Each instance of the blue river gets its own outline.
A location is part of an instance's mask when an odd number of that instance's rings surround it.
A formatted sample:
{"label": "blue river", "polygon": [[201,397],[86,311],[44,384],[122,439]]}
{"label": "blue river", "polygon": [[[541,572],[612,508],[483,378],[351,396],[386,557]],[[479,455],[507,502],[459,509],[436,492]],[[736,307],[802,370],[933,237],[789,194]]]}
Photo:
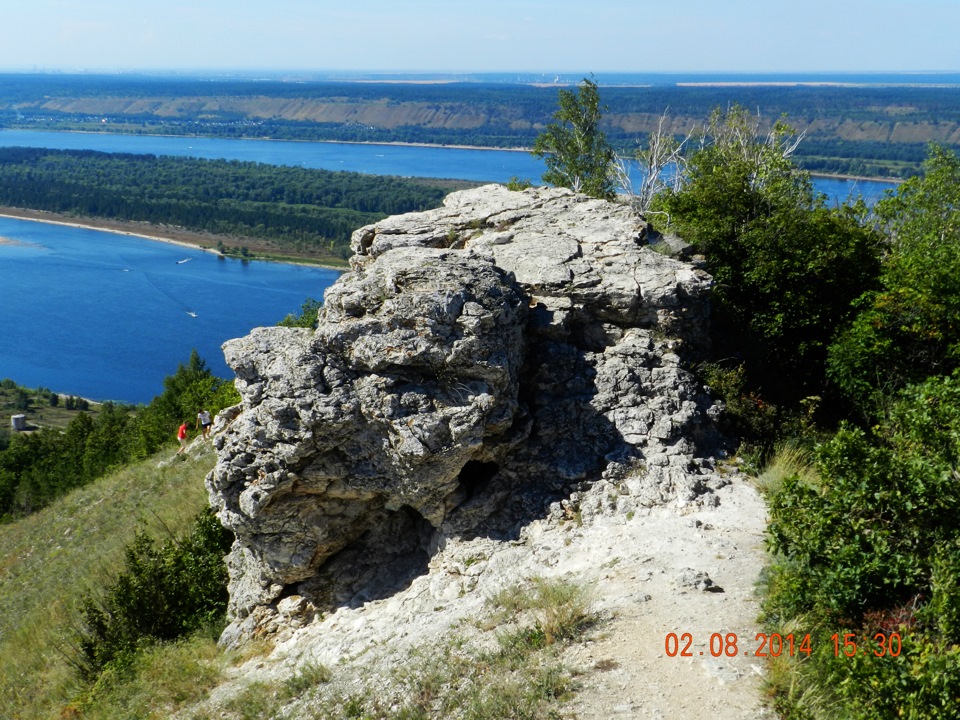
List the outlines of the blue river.
{"label": "blue river", "polygon": [[[144,403],[163,391],[162,381],[196,349],[216,375],[231,377],[220,348],[224,341],[247,334],[254,327],[274,324],[298,308],[307,297],[320,299],[339,274],[335,271],[296,265],[224,259],[212,253],[121,234],[29,221],[0,218],[0,338],[0,374],[28,387],[42,386],[92,399]],[[22,146],[220,158],[413,177],[441,177],[500,183],[514,177],[538,180],[544,169],[542,163],[524,152],[407,146],[243,140],[0,130],[0,146]],[[872,203],[892,184],[817,179],[817,188],[839,203],[859,193]]]}
{"label": "blue river", "polygon": [[226,259],[212,253],[126,235],[0,217],[0,338],[0,374],[28,387],[42,386],[94,399],[145,403],[163,390],[162,379],[175,371],[195,347],[217,376],[232,377],[219,346],[228,339],[245,335],[254,326],[275,324],[291,312],[297,312],[306,297],[319,298],[338,275],[337,271],[294,265]]}

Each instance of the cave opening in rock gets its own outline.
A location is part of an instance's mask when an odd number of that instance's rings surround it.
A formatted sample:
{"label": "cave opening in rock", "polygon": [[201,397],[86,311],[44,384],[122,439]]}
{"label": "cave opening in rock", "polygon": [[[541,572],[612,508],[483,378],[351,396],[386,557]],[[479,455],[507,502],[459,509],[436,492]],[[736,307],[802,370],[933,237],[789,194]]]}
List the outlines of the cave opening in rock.
{"label": "cave opening in rock", "polygon": [[492,479],[499,470],[499,465],[494,462],[486,462],[471,460],[466,463],[461,470],[458,477],[460,491],[465,501],[474,498],[486,490]]}
{"label": "cave opening in rock", "polygon": [[388,597],[409,586],[413,579],[425,573],[429,562],[428,547],[435,531],[432,525],[414,508],[404,505],[394,511],[381,511],[370,516],[370,527],[360,536],[324,562],[314,576],[289,587],[283,595],[303,595],[321,609],[328,609],[343,605],[356,607],[370,601]]}

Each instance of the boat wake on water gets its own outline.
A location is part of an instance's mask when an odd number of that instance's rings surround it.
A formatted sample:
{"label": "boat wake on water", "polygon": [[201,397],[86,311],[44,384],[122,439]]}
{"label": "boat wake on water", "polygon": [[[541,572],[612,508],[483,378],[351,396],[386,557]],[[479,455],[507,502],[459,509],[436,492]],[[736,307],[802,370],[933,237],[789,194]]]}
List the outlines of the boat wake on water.
{"label": "boat wake on water", "polygon": [[197,317],[197,313],[191,309],[189,305],[181,301],[177,295],[168,291],[149,274],[145,272],[143,276],[147,281],[156,291],[189,316],[195,318]]}

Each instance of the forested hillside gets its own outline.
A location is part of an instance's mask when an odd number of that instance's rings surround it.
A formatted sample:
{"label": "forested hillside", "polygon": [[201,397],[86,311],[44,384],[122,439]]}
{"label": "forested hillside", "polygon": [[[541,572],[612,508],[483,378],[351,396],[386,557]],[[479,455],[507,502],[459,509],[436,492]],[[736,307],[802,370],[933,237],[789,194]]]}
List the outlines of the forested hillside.
{"label": "forested hillside", "polygon": [[0,205],[74,215],[168,225],[222,236],[220,242],[233,237],[244,245],[258,239],[275,253],[322,259],[343,259],[349,254],[349,239],[353,230],[392,214],[437,207],[448,190],[438,184],[388,177],[231,161],[74,151],[16,148],[0,148]]}
{"label": "forested hillside", "polygon": [[[557,86],[479,83],[376,83],[209,80],[131,76],[82,76],[8,75],[0,83],[0,127],[35,128],[313,140],[426,143],[502,147],[528,147],[550,119],[556,103]],[[655,130],[663,112],[671,114],[670,132],[688,133],[715,108],[738,104],[772,122],[783,115],[808,138],[797,152],[802,165],[816,171],[905,176],[917,172],[927,143],[960,144],[960,87],[884,85],[869,86],[660,85],[646,87],[603,86],[604,128],[614,146],[630,151],[638,139]]]}
{"label": "forested hillside", "polygon": [[809,178],[791,162],[792,130],[784,124],[762,134],[742,107],[712,116],[711,143],[692,155],[681,186],[661,192],[652,206],[704,255],[713,279],[713,357],[698,370],[725,402],[730,427],[741,439],[740,460],[756,466],[771,509],[767,543],[774,558],[765,578],[765,622],[778,642],[768,668],[774,706],[789,720],[948,720],[960,704],[960,334],[960,158],[943,147],[931,146],[922,177],[911,178],[871,210],[862,205],[829,209],[811,190]]}

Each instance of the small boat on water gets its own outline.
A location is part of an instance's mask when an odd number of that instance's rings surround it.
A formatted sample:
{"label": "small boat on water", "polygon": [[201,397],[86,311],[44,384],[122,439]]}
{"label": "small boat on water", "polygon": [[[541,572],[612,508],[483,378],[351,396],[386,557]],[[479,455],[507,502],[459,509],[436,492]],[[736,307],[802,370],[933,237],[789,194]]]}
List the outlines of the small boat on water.
{"label": "small boat on water", "polygon": [[181,260],[176,261],[176,264],[183,264],[190,261],[192,259],[190,258],[186,258]]}
{"label": "small boat on water", "polygon": [[197,313],[193,311],[189,311],[189,310],[185,312],[191,317],[195,318],[197,317]]}

